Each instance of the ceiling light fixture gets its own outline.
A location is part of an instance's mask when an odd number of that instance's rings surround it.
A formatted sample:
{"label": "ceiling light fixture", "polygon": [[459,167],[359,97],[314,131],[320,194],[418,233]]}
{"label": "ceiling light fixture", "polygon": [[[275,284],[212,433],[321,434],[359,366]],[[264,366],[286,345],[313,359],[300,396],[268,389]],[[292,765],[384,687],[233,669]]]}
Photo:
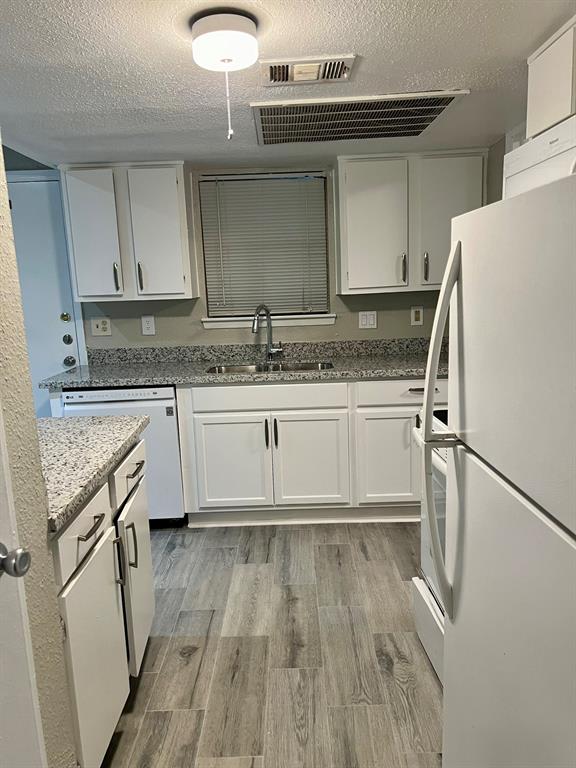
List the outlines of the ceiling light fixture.
{"label": "ceiling light fixture", "polygon": [[250,16],[236,12],[228,13],[210,12],[192,20],[191,26],[193,59],[197,65],[207,70],[225,73],[228,123],[228,141],[234,133],[231,125],[230,102],[228,73],[251,67],[258,60],[258,43],[256,33],[257,28],[256,21]]}

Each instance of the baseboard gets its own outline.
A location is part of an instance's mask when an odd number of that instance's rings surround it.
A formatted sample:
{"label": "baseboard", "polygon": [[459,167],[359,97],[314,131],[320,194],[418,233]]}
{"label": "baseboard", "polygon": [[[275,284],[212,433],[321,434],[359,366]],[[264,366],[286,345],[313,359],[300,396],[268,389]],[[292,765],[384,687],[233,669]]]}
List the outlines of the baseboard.
{"label": "baseboard", "polygon": [[420,518],[420,507],[416,505],[363,508],[290,510],[249,510],[243,512],[226,510],[220,511],[200,512],[188,515],[188,527],[200,527],[262,525],[289,525],[308,524],[382,522],[392,523],[419,522]]}

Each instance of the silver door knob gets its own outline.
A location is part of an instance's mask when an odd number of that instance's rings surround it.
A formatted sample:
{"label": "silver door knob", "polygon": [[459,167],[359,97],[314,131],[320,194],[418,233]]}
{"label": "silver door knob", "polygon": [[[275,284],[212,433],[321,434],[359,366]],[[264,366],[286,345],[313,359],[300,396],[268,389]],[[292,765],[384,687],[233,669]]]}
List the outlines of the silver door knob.
{"label": "silver door knob", "polygon": [[0,574],[5,573],[13,577],[23,577],[29,570],[31,563],[31,555],[29,551],[23,548],[19,548],[9,551],[4,544],[0,543]]}

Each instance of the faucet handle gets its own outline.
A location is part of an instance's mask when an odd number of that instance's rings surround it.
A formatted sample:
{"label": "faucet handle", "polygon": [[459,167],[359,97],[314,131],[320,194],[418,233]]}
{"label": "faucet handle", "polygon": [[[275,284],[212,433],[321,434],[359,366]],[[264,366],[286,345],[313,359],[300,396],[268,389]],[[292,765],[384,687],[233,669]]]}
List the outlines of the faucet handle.
{"label": "faucet handle", "polygon": [[276,341],[269,351],[270,356],[278,356],[283,354],[283,349],[282,342],[280,341]]}

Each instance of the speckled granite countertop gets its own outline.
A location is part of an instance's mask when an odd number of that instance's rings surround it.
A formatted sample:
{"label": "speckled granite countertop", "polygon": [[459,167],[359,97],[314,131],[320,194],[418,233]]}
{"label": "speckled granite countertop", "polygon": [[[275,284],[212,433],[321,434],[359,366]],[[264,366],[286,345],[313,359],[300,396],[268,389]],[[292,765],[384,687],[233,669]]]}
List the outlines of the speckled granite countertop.
{"label": "speckled granite countertop", "polygon": [[48,518],[49,531],[53,533],[59,532],[81,509],[87,499],[94,493],[137,440],[149,422],[149,416],[107,416],[97,417],[44,418],[37,421],[40,446],[42,469],[46,485],[49,505]]}
{"label": "speckled granite countertop", "polygon": [[[213,365],[225,363],[223,359],[208,361],[153,362],[149,363],[116,362],[112,364],[80,366],[47,379],[39,385],[52,391],[66,389],[185,385],[222,385],[244,383],[312,382],[319,381],[349,381],[371,379],[424,378],[427,354],[423,352],[402,354],[349,357],[321,357],[335,364],[333,369],[318,371],[227,374],[208,374],[207,369]],[[447,359],[442,359],[438,375],[445,378],[448,374]]]}

